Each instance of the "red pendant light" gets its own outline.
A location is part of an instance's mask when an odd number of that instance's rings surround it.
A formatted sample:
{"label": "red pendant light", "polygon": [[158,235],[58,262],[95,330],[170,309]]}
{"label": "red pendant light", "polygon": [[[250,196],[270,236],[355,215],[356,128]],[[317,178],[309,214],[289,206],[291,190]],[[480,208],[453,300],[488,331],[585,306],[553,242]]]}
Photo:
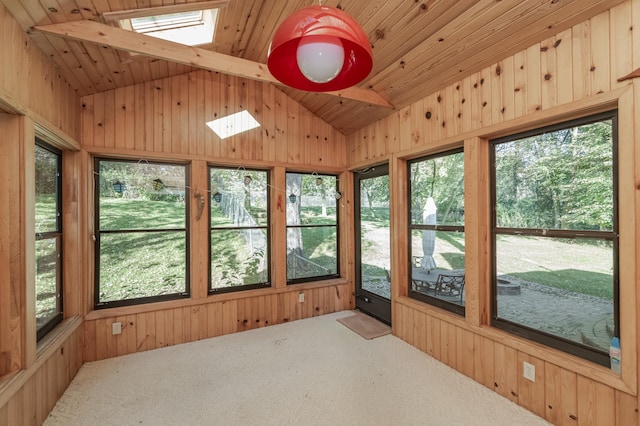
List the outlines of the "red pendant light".
{"label": "red pendant light", "polygon": [[336,8],[325,6],[311,6],[295,12],[283,21],[274,34],[269,51],[267,64],[272,75],[285,85],[302,90],[320,92],[340,90],[356,85],[367,77],[373,66],[372,51],[367,36],[354,19],[344,12]]}

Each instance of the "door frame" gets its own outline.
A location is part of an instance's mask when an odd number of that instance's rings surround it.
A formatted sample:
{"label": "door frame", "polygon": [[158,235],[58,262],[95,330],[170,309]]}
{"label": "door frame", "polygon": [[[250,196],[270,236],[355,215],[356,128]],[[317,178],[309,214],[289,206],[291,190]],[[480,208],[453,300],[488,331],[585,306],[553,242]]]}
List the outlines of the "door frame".
{"label": "door frame", "polygon": [[[389,167],[388,162],[361,170],[356,170],[353,172],[354,180],[354,237],[355,295],[356,309],[376,318],[385,323],[391,325],[391,290],[389,299],[388,299],[362,288],[361,237],[362,237],[361,222],[361,202],[360,181],[387,175],[389,175]],[[391,271],[389,271],[389,286],[391,287],[390,277]],[[391,250],[389,249],[389,259],[391,256]]]}

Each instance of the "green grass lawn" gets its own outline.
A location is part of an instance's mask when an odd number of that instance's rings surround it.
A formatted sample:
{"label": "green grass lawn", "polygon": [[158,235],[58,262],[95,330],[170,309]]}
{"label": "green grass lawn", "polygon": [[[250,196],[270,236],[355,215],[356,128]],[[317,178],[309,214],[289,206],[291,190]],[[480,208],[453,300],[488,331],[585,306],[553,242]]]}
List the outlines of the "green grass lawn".
{"label": "green grass lawn", "polygon": [[[145,233],[103,234],[101,244],[100,272],[101,300],[106,301],[185,292],[186,262],[186,244],[184,232],[162,232],[163,229],[185,227],[185,206],[183,202],[138,200],[118,198],[102,198],[101,203],[101,229],[131,229],[150,228],[158,232]],[[571,240],[514,236],[499,236],[497,248],[499,263],[497,272],[544,285],[610,299],[613,295],[612,276],[612,248],[596,244],[578,243]],[[222,286],[245,285],[267,279],[258,266],[264,254],[247,248],[247,240],[241,231],[219,232],[213,231],[211,243],[213,278]],[[327,228],[308,228],[303,231],[303,257],[327,268],[335,268],[336,242],[335,232],[327,232]],[[464,269],[464,233],[437,233],[435,259],[439,268]],[[388,227],[389,219],[386,209],[363,209],[363,225],[370,230]],[[319,207],[302,210],[302,222],[315,224],[330,223],[335,220],[335,209],[328,209],[328,215],[324,218]],[[42,302],[39,311],[46,312],[51,302],[51,281],[44,274],[38,291]],[[51,200],[38,200],[41,204],[37,209],[36,219],[46,225],[47,211],[51,210]],[[214,209],[211,224],[224,226],[230,224],[228,219]],[[365,258],[363,273],[385,274],[379,266],[368,265]],[[413,237],[413,250],[415,254],[422,254],[421,239]],[[266,211],[251,211],[262,222],[266,222]]]}
{"label": "green grass lawn", "polygon": [[[35,245],[36,253],[36,322],[37,329],[43,325],[57,313],[56,309],[57,293],[56,273],[57,255],[55,238],[47,238],[45,239],[37,240]],[[54,194],[36,194],[35,217],[35,233],[56,232],[56,202]]]}
{"label": "green grass lawn", "polygon": [[610,245],[606,245],[592,241],[534,237],[512,236],[503,235],[498,237],[497,249],[498,257],[498,272],[514,276],[520,279],[570,291],[609,299],[613,299],[613,251]]}
{"label": "green grass lawn", "polygon": [[[574,292],[613,300],[613,251],[610,245],[588,240],[580,240],[502,235],[498,237],[497,247],[498,275],[506,274],[530,282]],[[437,232],[434,257],[437,267],[447,269],[464,269],[464,233]],[[422,247],[421,232],[415,231],[412,240],[412,254],[422,256]]]}
{"label": "green grass lawn", "polygon": [[179,229],[185,227],[185,203],[178,201],[155,201],[139,199],[111,198],[103,197],[100,201],[100,230],[154,230],[146,232],[102,233],[100,240],[99,276],[100,288],[100,301],[105,302],[186,292],[186,231],[162,231],[168,229]]}

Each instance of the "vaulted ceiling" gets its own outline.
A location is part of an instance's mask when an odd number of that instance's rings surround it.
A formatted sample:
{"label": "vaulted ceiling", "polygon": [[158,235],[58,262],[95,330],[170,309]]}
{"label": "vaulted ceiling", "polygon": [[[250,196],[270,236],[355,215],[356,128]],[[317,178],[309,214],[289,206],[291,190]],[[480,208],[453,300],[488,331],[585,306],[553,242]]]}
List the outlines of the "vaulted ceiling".
{"label": "vaulted ceiling", "polygon": [[[271,77],[265,65],[270,41],[277,26],[293,12],[307,6],[319,4],[318,0],[244,0],[214,1],[176,0],[0,0],[42,51],[56,63],[65,77],[80,96],[204,68],[277,84],[284,92],[341,132],[349,134],[379,119],[512,54],[573,26],[624,1],[617,0],[328,0],[320,3],[344,10],[362,26],[373,48],[374,66],[369,76],[357,87],[337,93],[309,93],[281,86]],[[199,55],[196,49],[164,45],[144,36],[105,26],[104,13],[185,3],[221,4],[214,43],[204,48],[211,54]],[[123,61],[125,50],[147,52],[147,59]]]}

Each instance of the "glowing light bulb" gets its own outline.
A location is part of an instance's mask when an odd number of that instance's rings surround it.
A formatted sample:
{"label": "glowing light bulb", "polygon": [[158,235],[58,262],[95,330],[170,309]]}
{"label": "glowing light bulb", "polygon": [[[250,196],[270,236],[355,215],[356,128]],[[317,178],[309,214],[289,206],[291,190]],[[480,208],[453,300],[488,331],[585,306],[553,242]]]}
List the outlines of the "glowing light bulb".
{"label": "glowing light bulb", "polygon": [[325,83],[331,81],[339,74],[343,67],[344,63],[344,49],[342,43],[338,37],[326,36],[310,36],[301,38],[298,47],[296,56],[298,65],[303,75],[312,82],[319,83]]}

